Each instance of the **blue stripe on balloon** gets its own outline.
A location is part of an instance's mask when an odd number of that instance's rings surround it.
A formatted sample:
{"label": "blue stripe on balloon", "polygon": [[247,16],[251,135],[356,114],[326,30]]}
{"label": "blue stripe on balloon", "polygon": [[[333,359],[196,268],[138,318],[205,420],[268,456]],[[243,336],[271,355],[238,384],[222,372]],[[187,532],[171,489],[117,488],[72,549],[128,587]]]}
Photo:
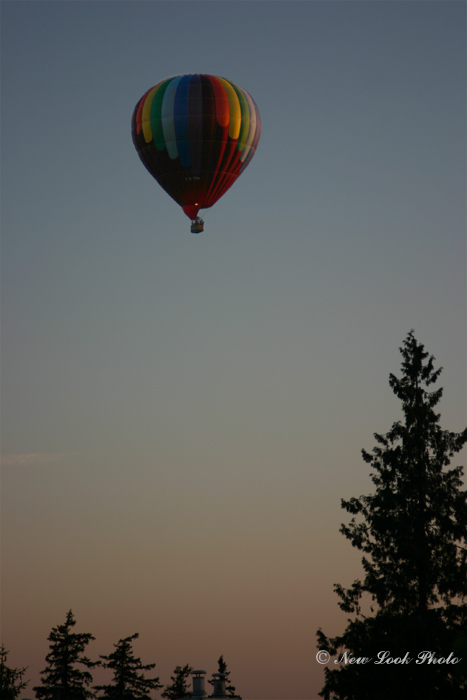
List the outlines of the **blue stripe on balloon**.
{"label": "blue stripe on balloon", "polygon": [[200,74],[193,75],[189,86],[188,101],[188,131],[190,152],[190,156],[192,175],[196,177],[201,177],[203,137],[203,94]]}
{"label": "blue stripe on balloon", "polygon": [[192,75],[186,75],[181,78],[175,95],[174,110],[174,120],[177,145],[182,167],[190,167],[190,153],[188,135],[188,93],[189,85]]}
{"label": "blue stripe on balloon", "polygon": [[179,77],[175,77],[170,82],[167,87],[162,103],[161,114],[161,118],[165,143],[169,157],[173,160],[178,157],[178,152],[175,129],[174,118],[174,105],[177,88],[181,78]]}

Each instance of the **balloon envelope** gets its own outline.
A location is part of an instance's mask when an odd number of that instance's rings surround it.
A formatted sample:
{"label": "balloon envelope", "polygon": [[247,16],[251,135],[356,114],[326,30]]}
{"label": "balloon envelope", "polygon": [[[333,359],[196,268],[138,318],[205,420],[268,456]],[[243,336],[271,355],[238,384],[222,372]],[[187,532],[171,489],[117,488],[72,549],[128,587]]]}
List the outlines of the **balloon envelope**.
{"label": "balloon envelope", "polygon": [[170,78],[162,81],[146,92],[136,105],[132,119],[132,134],[134,145],[145,167],[170,196],[182,207],[187,216],[194,219],[200,209],[210,207],[228,190],[252,159],[259,141],[261,130],[261,122],[258,109],[253,99],[244,89],[222,77],[200,74],[190,74]]}

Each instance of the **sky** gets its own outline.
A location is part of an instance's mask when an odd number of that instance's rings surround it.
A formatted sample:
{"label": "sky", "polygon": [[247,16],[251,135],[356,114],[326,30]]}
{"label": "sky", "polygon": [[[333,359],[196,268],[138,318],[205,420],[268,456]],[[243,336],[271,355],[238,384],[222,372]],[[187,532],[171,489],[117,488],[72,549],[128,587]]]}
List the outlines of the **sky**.
{"label": "sky", "polygon": [[[28,666],[26,698],[32,698],[48,649],[47,637],[72,608],[79,631],[95,635],[88,655],[109,654],[119,639],[139,632],[134,650],[167,684],[176,665],[188,664],[212,674],[222,653],[244,699],[315,699],[324,682],[323,667],[316,662],[316,629],[331,635],[344,631],[347,616],[338,609],[333,583],[349,586],[361,574],[360,555],[338,531],[348,518],[339,501],[374,490],[360,449],[372,450],[375,432],[385,433],[402,414],[388,384],[389,373],[400,374],[400,346],[411,329],[443,368],[442,428],[459,431],[466,425],[466,6],[464,2],[181,1],[19,2],[1,2],[2,84],[2,557],[1,637],[13,666]],[[254,97],[262,117],[262,137],[251,165],[213,208],[202,211],[206,232],[193,237],[185,214],[144,169],[131,141],[130,122],[134,106],[147,89],[166,77],[186,73],[207,73],[227,77]]]}

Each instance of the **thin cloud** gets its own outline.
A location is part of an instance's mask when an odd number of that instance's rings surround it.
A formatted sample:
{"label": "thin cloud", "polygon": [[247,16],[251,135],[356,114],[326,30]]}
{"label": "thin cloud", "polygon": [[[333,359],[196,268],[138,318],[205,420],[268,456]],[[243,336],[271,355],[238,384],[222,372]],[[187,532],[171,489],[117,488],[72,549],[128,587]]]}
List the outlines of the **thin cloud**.
{"label": "thin cloud", "polygon": [[24,453],[22,454],[12,454],[2,455],[1,460],[2,467],[37,467],[57,464],[77,453]]}

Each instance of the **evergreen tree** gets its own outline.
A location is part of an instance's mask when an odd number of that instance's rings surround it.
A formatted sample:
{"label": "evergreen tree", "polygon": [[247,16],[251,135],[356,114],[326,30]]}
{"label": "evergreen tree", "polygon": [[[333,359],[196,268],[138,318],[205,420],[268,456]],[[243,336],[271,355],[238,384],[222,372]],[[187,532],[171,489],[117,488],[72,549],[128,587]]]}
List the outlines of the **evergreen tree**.
{"label": "evergreen tree", "polygon": [[[242,700],[241,696],[236,694],[236,688],[229,682],[230,671],[227,671],[227,664],[224,660],[223,655],[221,655],[218,660],[218,673],[224,675],[226,684],[225,689],[229,697],[234,697],[238,699],[238,700]],[[208,684],[214,685],[214,681],[212,679],[208,680]]]}
{"label": "evergreen tree", "polygon": [[[356,580],[348,590],[335,584],[342,611],[355,615],[341,636],[328,638],[318,630],[318,647],[334,654],[347,650],[348,655],[371,658],[373,662],[362,665],[342,663],[333,669],[325,668],[325,684],[320,694],[327,700],[374,700],[399,698],[452,700],[463,697],[467,686],[465,659],[455,664],[415,663],[419,653],[428,650],[437,658],[448,657],[450,653],[460,658],[466,645],[467,607],[464,601],[467,594],[467,492],[462,490],[462,467],[448,469],[451,459],[467,442],[467,429],[460,433],[442,430],[439,424],[440,416],[434,409],[441,399],[443,389],[429,390],[437,381],[442,370],[434,368],[434,360],[417,341],[412,330],[400,350],[403,358],[401,378],[390,375],[389,383],[396,397],[402,402],[403,420],[395,422],[386,435],[375,434],[376,445],[371,453],[362,450],[363,460],[372,466],[371,478],[376,488],[374,494],[342,501],[342,507],[353,516],[349,525],[342,525],[340,530],[364,555],[362,559],[364,578]],[[412,661],[396,665],[374,664],[379,651],[389,651],[392,658],[403,658],[407,652]],[[375,617],[366,617],[362,612],[363,594],[378,608]]]}
{"label": "evergreen tree", "polygon": [[78,666],[90,669],[100,664],[100,661],[92,662],[84,654],[86,647],[94,638],[90,633],[76,633],[72,631],[76,623],[71,609],[67,614],[65,624],[53,628],[48,638],[50,651],[46,658],[48,665],[41,673],[41,686],[33,687],[38,700],[51,700],[59,695],[60,700],[87,700],[95,695],[89,687],[92,683],[92,675],[89,670],[84,670]]}
{"label": "evergreen tree", "polygon": [[28,667],[20,668],[11,668],[7,666],[8,651],[2,642],[0,649],[0,698],[3,700],[16,700],[21,692],[27,685],[28,681],[23,681],[23,677]]}
{"label": "evergreen tree", "polygon": [[139,637],[137,633],[129,637],[120,640],[115,646],[115,651],[108,656],[103,655],[99,657],[104,660],[103,667],[113,670],[113,683],[106,685],[95,686],[96,691],[102,691],[101,699],[106,700],[150,700],[152,691],[162,687],[158,678],[146,678],[144,672],[155,668],[155,663],[143,665],[140,659],[133,656],[132,642]]}
{"label": "evergreen tree", "polygon": [[167,700],[177,700],[182,698],[191,697],[191,690],[187,684],[187,680],[190,674],[193,669],[188,665],[182,666],[184,667],[177,666],[174,671],[174,675],[171,676],[172,683],[166,686],[165,690],[161,694],[163,698],[167,698]]}

